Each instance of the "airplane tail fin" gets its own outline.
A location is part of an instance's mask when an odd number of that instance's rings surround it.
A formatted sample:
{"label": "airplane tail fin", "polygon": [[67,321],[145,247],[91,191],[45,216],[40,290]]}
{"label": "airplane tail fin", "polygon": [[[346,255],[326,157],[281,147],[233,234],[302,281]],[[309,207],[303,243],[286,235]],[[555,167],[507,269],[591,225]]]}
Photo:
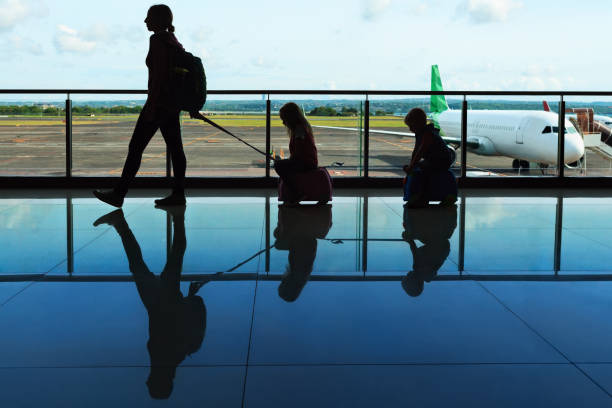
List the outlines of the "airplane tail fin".
{"label": "airplane tail fin", "polygon": [[[449,109],[449,108],[444,95],[431,95],[430,100],[430,109],[431,113],[440,113],[445,111]],[[442,83],[438,67],[437,65],[432,65],[431,76],[431,91],[443,91]]]}
{"label": "airplane tail fin", "polygon": [[545,99],[543,102],[543,107],[544,111],[549,112],[551,111],[550,107],[547,101]]}

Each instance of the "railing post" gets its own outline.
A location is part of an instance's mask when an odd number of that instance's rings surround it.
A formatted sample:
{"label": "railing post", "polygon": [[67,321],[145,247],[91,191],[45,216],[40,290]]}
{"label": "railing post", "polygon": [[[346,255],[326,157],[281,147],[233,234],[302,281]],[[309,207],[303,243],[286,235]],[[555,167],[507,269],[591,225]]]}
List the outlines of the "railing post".
{"label": "railing post", "polygon": [[563,179],[564,175],[564,144],[565,138],[565,102],[562,93],[560,97],[558,120],[559,118],[559,122],[558,129],[559,129],[558,136],[558,177]]}
{"label": "railing post", "polygon": [[363,198],[363,209],[362,213],[363,221],[362,219],[363,225],[362,230],[363,234],[362,247],[362,270],[365,276],[367,270],[368,260],[367,256],[368,240],[368,201],[369,197],[366,191]]}
{"label": "railing post", "polygon": [[268,93],[266,103],[266,149],[265,151],[267,155],[266,157],[265,170],[265,177],[268,178],[270,177],[270,162],[271,140],[271,105],[270,96]]}
{"label": "railing post", "polygon": [[72,193],[68,191],[66,200],[67,216],[67,272],[70,276],[74,271],[74,249],[73,226],[73,214]]}
{"label": "railing post", "polygon": [[364,128],[364,147],[363,151],[364,159],[363,161],[364,165],[364,171],[363,173],[366,180],[369,176],[369,128],[370,106],[368,96],[366,93],[365,107]]}
{"label": "railing post", "polygon": [[270,202],[270,195],[266,193],[265,204],[265,238],[266,242],[265,263],[265,270],[266,274],[269,274],[270,268],[270,249],[271,245],[270,244],[271,240],[270,231],[271,226],[270,225],[270,213],[271,209]]}
{"label": "railing post", "polygon": [[563,217],[563,197],[558,195],[557,200],[556,214],[555,227],[555,236],[554,259],[554,270],[556,276],[559,272],[561,267],[562,239]]}
{"label": "railing post", "polygon": [[465,228],[466,206],[466,196],[462,194],[460,208],[459,233],[459,244],[458,267],[460,275],[462,275],[464,270],[465,248]]}
{"label": "railing post", "polygon": [[466,95],[464,95],[462,104],[461,121],[461,163],[460,174],[461,178],[466,178],[466,171],[467,149],[467,112],[468,106],[466,98]]}
{"label": "railing post", "polygon": [[72,105],[69,92],[67,98],[65,102],[65,116],[66,150],[66,177],[72,177],[72,111],[71,109]]}

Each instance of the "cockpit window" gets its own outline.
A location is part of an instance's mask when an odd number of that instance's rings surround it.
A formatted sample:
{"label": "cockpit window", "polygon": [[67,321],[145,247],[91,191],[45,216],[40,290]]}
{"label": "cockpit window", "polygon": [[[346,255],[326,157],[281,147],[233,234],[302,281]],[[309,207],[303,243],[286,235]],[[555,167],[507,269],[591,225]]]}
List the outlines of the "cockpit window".
{"label": "cockpit window", "polygon": [[[558,126],[546,126],[542,132],[543,134],[550,133],[557,133],[560,131],[559,130]],[[577,133],[577,131],[573,125],[569,124],[568,124],[565,129],[565,133]]]}

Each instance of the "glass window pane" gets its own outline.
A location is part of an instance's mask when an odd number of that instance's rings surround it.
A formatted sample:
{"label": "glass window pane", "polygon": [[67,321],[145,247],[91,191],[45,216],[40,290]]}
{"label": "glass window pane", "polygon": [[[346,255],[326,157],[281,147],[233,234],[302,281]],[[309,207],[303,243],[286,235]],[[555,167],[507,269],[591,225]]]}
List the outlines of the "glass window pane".
{"label": "glass window pane", "polygon": [[[555,111],[546,112],[543,101],[549,101],[552,107],[559,96],[511,96],[507,97],[481,95],[477,97],[468,97],[468,134],[468,141],[466,163],[466,173],[468,177],[549,177],[557,175],[558,115]],[[440,125],[449,137],[460,137],[461,121],[461,100],[448,98],[450,110],[439,114]],[[457,149],[459,159],[462,151]]]}
{"label": "glass window pane", "polygon": [[[73,158],[73,176],[120,176],[127,153],[130,140],[135,127],[138,116],[146,97],[145,95],[122,95],[118,94],[102,95],[80,95],[73,95],[73,144],[72,148]],[[166,176],[165,143],[158,131],[147,147],[143,155],[140,169],[137,176]]]}
{"label": "glass window pane", "polygon": [[584,155],[579,159],[566,165],[565,175],[569,177],[612,177],[612,98],[600,96],[572,96],[566,98],[566,117],[573,127],[569,129],[579,133],[567,134],[565,148],[571,153],[581,141],[584,146]]}
{"label": "glass window pane", "polygon": [[[326,167],[332,177],[357,177],[363,175],[363,148],[364,144],[363,123],[363,102],[359,97],[336,95],[283,95],[274,98],[272,102],[272,133],[271,144],[273,155],[283,158],[289,158],[289,140],[287,132],[278,115],[279,109],[286,103],[292,101],[300,106],[312,127],[318,152],[318,162],[320,167]],[[271,175],[276,177],[276,173],[272,171]]]}
{"label": "glass window pane", "polygon": [[65,102],[62,95],[23,95],[3,94],[0,98],[0,176],[62,176],[66,175],[65,151]]}
{"label": "glass window pane", "polygon": [[[190,119],[187,113],[183,113],[182,120],[182,131],[184,147],[187,160],[187,177],[265,177],[265,156],[235,138],[212,126],[196,119]],[[209,95],[203,110],[205,115],[219,125],[251,145],[264,152],[266,148],[266,105],[265,96],[257,95]]]}

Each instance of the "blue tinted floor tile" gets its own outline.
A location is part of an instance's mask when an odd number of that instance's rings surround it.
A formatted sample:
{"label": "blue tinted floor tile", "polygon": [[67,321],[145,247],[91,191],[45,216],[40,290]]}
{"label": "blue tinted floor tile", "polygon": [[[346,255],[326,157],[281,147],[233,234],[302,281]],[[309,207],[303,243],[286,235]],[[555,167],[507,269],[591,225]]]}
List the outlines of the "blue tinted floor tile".
{"label": "blue tinted floor tile", "polygon": [[0,282],[0,305],[2,305],[29,285],[32,283],[30,282]]}
{"label": "blue tinted floor tile", "polygon": [[583,370],[596,382],[605,389],[608,393],[612,395],[612,363],[610,364],[579,364],[579,367]]}
{"label": "blue tinted floor tile", "polygon": [[612,282],[487,282],[483,284],[490,290],[508,307],[574,362],[612,362],[612,326],[610,322],[610,313],[612,309]]}
{"label": "blue tinted floor tile", "polygon": [[383,282],[307,282],[289,278],[280,282],[259,282],[258,286],[250,362],[264,364],[375,363],[552,362],[566,362],[563,358],[474,282],[426,282],[422,295],[413,298],[403,290],[401,281]]}
{"label": "blue tinted floor tile", "polygon": [[[246,360],[255,282],[209,282],[200,288],[197,295],[172,303],[171,296],[176,296],[169,285],[164,286],[157,280],[142,280],[138,288],[134,282],[61,283],[57,282],[36,283],[0,309],[0,327],[6,328],[0,337],[0,367],[55,367],[112,366],[148,366],[153,361],[171,361],[179,366],[210,364],[244,364]],[[190,284],[184,281],[181,285],[182,294],[187,296]],[[147,312],[144,302],[150,305],[151,313]]]}
{"label": "blue tinted floor tile", "polygon": [[454,407],[563,407],[573,408],[581,406],[596,407],[609,407],[612,401],[607,395],[572,365],[500,365],[418,366],[289,366],[249,367],[244,405],[249,408],[268,407]]}
{"label": "blue tinted floor tile", "polygon": [[3,385],[2,406],[26,408],[47,407],[153,407],[161,406],[184,407],[240,407],[241,403],[245,367],[178,367],[175,376],[160,377],[155,381],[149,381],[151,373],[148,367],[113,368],[40,368],[0,369],[0,381]]}

